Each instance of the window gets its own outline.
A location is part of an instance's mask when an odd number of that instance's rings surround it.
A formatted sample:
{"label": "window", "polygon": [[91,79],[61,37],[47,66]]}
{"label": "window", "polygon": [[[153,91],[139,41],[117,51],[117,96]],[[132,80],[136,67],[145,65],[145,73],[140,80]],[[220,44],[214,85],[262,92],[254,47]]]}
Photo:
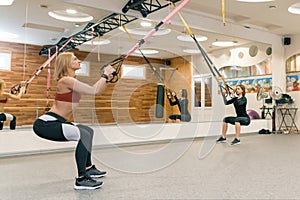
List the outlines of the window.
{"label": "window", "polygon": [[123,65],[122,68],[122,78],[135,79],[143,79],[147,78],[144,76],[146,76],[145,71],[145,66],[141,66],[127,65]]}
{"label": "window", "polygon": [[292,56],[286,60],[286,71],[287,73],[294,72],[299,72],[300,70],[300,54],[297,54]]}
{"label": "window", "polygon": [[89,76],[89,73],[90,63],[86,61],[82,61],[80,64],[81,69],[75,71],[75,74],[81,76]]}
{"label": "window", "polygon": [[194,78],[194,107],[211,107],[212,105],[212,77],[210,76],[205,76],[197,78],[199,77]]}
{"label": "window", "polygon": [[0,70],[11,70],[11,53],[9,52],[0,52]]}

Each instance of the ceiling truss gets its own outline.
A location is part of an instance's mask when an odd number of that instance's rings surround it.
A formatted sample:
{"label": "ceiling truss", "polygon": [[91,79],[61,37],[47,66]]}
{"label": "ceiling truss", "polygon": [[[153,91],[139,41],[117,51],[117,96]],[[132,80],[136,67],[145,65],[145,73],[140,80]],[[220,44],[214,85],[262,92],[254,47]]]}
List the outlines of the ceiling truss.
{"label": "ceiling truss", "polygon": [[[88,23],[85,28],[81,31],[69,37],[62,37],[58,43],[49,47],[43,48],[39,53],[39,55],[48,56],[49,54],[52,55],[56,53],[57,49],[61,49],[60,52],[64,52],[73,49],[82,44],[93,39],[103,35],[119,27],[127,24],[137,19],[137,17],[117,13],[113,13],[96,23],[92,22]],[[163,8],[171,4],[169,3],[171,2],[175,3],[181,0],[130,0],[126,5],[130,2],[134,3],[126,9],[133,9],[135,10],[139,8],[143,9],[143,11],[139,10],[142,14],[142,12],[147,15]],[[165,2],[165,4],[159,3],[163,1]]]}

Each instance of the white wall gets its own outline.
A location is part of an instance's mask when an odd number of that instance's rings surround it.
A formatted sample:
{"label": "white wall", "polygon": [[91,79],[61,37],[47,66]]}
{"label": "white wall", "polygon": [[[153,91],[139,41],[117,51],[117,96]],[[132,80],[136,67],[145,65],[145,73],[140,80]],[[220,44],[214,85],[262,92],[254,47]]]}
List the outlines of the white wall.
{"label": "white wall", "polygon": [[[218,68],[219,69],[225,66],[235,66],[233,65],[240,66],[250,66],[259,63],[263,61],[267,58],[269,57],[266,53],[266,49],[271,46],[271,44],[267,44],[254,42],[253,43],[239,46],[235,46],[231,48],[228,48],[214,51],[210,53],[211,57],[212,57],[213,61]],[[252,57],[249,54],[249,47],[253,45],[254,45],[258,47],[258,52],[256,56]],[[239,53],[243,53],[243,57],[241,59],[238,55]]]}

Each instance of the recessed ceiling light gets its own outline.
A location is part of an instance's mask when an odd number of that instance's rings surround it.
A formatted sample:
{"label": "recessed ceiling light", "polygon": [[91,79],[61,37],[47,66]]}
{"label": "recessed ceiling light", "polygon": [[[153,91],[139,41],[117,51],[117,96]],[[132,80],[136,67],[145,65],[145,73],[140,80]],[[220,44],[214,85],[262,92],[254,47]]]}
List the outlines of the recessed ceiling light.
{"label": "recessed ceiling light", "polygon": [[72,9],[66,9],[66,12],[69,14],[76,14],[78,12],[76,10]]}
{"label": "recessed ceiling light", "polygon": [[198,54],[202,52],[198,49],[184,49],[183,52],[191,54]]}
{"label": "recessed ceiling light", "polygon": [[[93,45],[105,45],[111,43],[111,41],[107,39],[103,39],[103,40],[98,41],[100,40],[93,40]],[[88,41],[83,44],[92,45],[92,41]]]}
{"label": "recessed ceiling light", "polygon": [[[187,35],[181,35],[177,36],[177,39],[181,41],[193,42],[194,41],[191,36]],[[201,42],[202,41],[206,41],[208,38],[205,36],[196,36],[196,40]]]}
{"label": "recessed ceiling light", "polygon": [[0,38],[3,39],[10,39],[17,38],[20,37],[16,34],[11,33],[7,32],[4,32],[0,31]]}
{"label": "recessed ceiling light", "polygon": [[143,27],[151,27],[152,25],[152,23],[147,21],[143,21],[139,24]]}
{"label": "recessed ceiling light", "polygon": [[8,6],[13,4],[14,0],[0,0],[0,6]]}
{"label": "recessed ceiling light", "polygon": [[251,4],[251,2],[255,3],[264,2],[270,2],[275,0],[237,0],[235,1],[244,2],[250,2]]}
{"label": "recessed ceiling light", "polygon": [[[160,52],[156,50],[146,49],[145,50],[141,50],[143,54],[148,55],[152,54],[156,54]],[[140,51],[138,50],[137,50],[133,53],[141,55]]]}
{"label": "recessed ceiling light", "polygon": [[296,3],[296,4],[291,5],[288,9],[289,12],[293,14],[300,14],[300,3]]}
{"label": "recessed ceiling light", "polygon": [[228,41],[215,41],[217,42],[213,42],[212,45],[220,47],[226,47],[233,46],[237,43],[236,42]]}
{"label": "recessed ceiling light", "polygon": [[71,14],[66,11],[68,10],[56,10],[48,12],[48,15],[56,19],[64,21],[73,22],[87,22],[93,20],[93,17],[85,13],[78,12],[74,13]]}
{"label": "recessed ceiling light", "polygon": [[[146,28],[139,28],[135,29],[127,29],[127,31],[131,34],[144,36],[148,34],[152,29]],[[172,29],[162,28],[160,29],[152,35],[155,36],[166,35],[170,33]],[[121,27],[119,27],[120,30],[124,32],[125,32],[123,28]]]}

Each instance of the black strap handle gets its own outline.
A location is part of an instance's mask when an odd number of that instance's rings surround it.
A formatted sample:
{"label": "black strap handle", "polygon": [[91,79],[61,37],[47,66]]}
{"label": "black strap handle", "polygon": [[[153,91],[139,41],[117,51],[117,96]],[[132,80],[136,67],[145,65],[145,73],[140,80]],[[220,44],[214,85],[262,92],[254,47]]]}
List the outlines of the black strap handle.
{"label": "black strap handle", "polygon": [[118,75],[119,73],[124,60],[126,59],[124,58],[126,57],[122,56],[118,58],[117,58],[101,67],[100,72],[101,73],[104,69],[106,67],[109,65],[113,66],[118,64],[118,67],[117,67],[115,72],[112,73],[113,77],[112,79],[108,80],[108,82],[113,83],[117,82],[119,80]]}
{"label": "black strap handle", "polygon": [[25,83],[25,88],[26,86],[24,94],[26,94],[27,88],[29,84],[28,82],[24,83],[21,82],[21,83],[15,85],[11,87],[10,92],[12,94],[16,95],[20,93],[21,86],[22,87]]}

